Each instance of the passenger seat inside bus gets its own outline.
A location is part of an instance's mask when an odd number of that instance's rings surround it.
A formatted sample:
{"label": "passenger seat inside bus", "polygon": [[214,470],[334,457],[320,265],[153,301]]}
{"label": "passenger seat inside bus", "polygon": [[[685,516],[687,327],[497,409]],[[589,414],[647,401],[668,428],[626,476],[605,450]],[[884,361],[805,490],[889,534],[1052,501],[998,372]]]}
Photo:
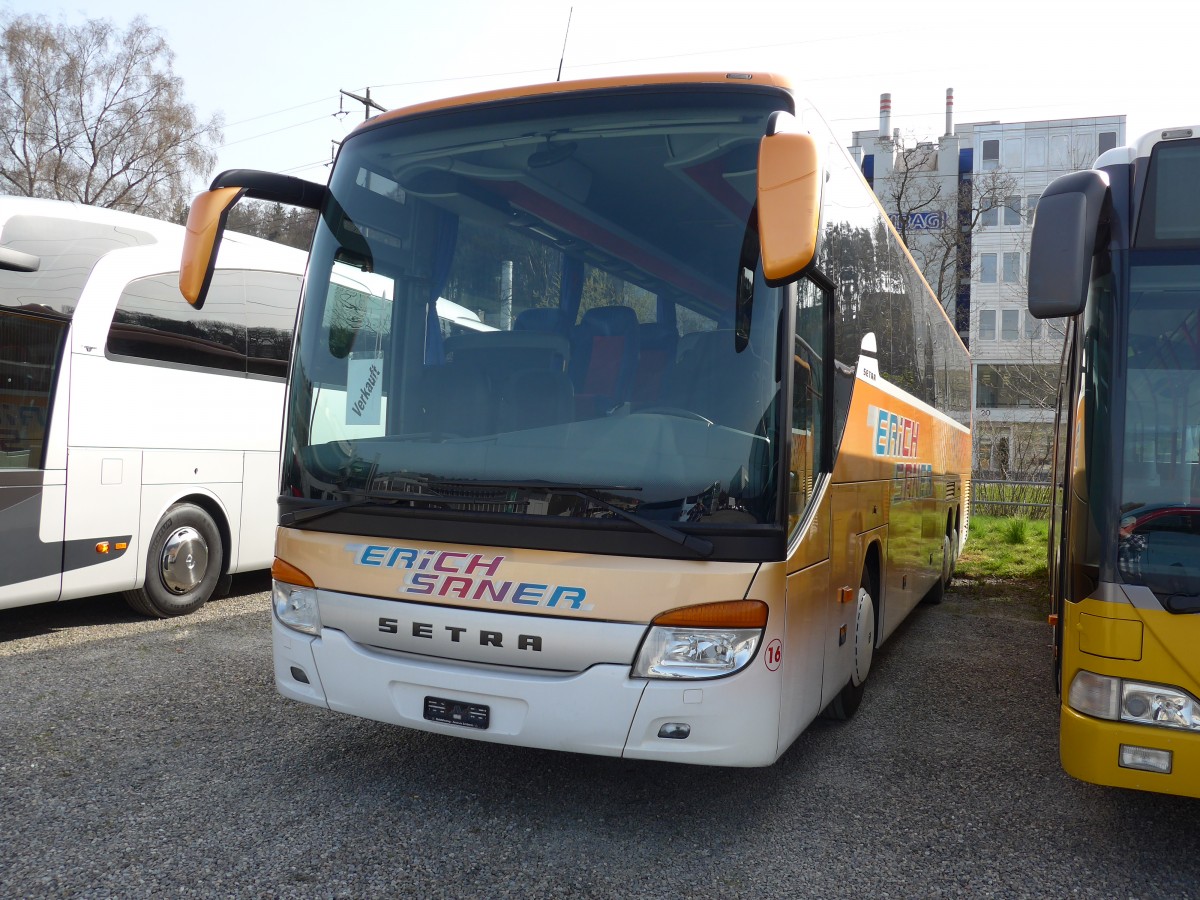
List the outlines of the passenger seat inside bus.
{"label": "passenger seat inside bus", "polygon": [[565,372],[546,369],[523,369],[512,373],[506,381],[502,390],[498,409],[496,432],[501,433],[536,428],[565,423],[573,420],[575,402],[573,386]]}
{"label": "passenger seat inside bus", "polygon": [[607,306],[588,309],[571,334],[571,356],[568,369],[575,391],[577,414],[582,418],[602,415],[630,399],[638,363],[639,347],[639,327],[636,313],[632,308],[623,306]]}
{"label": "passenger seat inside bus", "polygon": [[485,373],[472,367],[453,363],[426,367],[423,373],[421,400],[423,428],[435,440],[451,437],[471,437],[493,433],[495,428],[491,390]]}
{"label": "passenger seat inside bus", "polygon": [[661,405],[665,387],[669,380],[675,363],[679,337],[676,327],[668,323],[650,322],[639,325],[639,354],[632,395],[634,408]]}

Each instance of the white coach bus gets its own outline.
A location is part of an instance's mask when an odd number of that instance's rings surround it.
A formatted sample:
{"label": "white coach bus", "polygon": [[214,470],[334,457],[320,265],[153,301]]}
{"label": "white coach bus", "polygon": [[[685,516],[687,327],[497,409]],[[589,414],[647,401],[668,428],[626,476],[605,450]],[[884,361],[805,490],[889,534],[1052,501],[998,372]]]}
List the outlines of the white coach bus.
{"label": "white coach bus", "polygon": [[207,301],[198,312],[179,302],[177,284],[184,228],[154,219],[66,202],[0,197],[0,609],[120,591],[140,613],[164,617],[194,612],[234,573],[270,567],[273,553],[284,385],[306,253],[259,239],[234,234],[223,244]]}

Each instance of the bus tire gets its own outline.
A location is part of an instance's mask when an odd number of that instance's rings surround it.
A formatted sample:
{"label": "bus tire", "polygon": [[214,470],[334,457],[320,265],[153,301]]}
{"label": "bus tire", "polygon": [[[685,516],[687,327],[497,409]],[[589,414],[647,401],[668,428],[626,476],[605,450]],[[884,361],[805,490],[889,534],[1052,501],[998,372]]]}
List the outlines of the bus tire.
{"label": "bus tire", "polygon": [[823,716],[830,719],[845,721],[853,716],[861,703],[873,658],[876,632],[875,617],[875,604],[869,575],[865,571],[858,593],[856,607],[854,645],[854,660],[850,679],[824,710]]}
{"label": "bus tire", "polygon": [[952,530],[949,535],[950,542],[949,555],[949,562],[945,579],[945,588],[949,589],[954,577],[957,560],[959,553],[959,534],[957,530]]}
{"label": "bus tire", "polygon": [[170,508],[159,523],[148,546],[146,575],[142,587],[124,592],[124,600],[137,612],[154,617],[165,618],[189,614],[200,608],[212,595],[221,576],[223,553],[220,531],[210,515],[199,507],[189,503],[178,503]]}
{"label": "bus tire", "polygon": [[948,533],[943,536],[941,570],[938,578],[922,600],[923,604],[936,605],[941,603],[953,577],[954,557],[954,546],[952,536]]}

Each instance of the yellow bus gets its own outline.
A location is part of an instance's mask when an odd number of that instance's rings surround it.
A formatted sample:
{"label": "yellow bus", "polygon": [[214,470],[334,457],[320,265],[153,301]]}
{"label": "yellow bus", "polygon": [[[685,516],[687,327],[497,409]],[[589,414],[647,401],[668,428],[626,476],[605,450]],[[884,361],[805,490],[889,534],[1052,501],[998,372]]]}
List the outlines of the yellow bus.
{"label": "yellow bus", "polygon": [[1152,131],[1132,145],[1104,152],[1091,170],[1066,174],[1050,184],[1038,204],[1031,247],[1028,305],[1033,317],[1064,318],[1067,324],[1056,429],[1055,473],[1062,487],[1056,495],[1049,550],[1056,681],[1060,696],[1060,755],[1065,770],[1082,781],[1200,798],[1200,127]]}
{"label": "yellow bus", "polygon": [[[241,169],[221,174],[192,207],[180,289],[199,302],[227,208],[244,194],[319,209],[289,378],[274,581],[275,684],[287,698],[397,725],[494,742],[606,755],[732,766],[770,765],[820,712],[848,718],[860,703],[874,651],[922,598],[938,599],[968,530],[969,366],[966,351],[863,179],[822,121],[778,76],[724,73],[587,80],[485,93],[388,112],[361,125],[342,145],[327,186]],[[346,300],[329,276],[338,264],[390,281],[370,313]],[[462,305],[490,329],[447,336],[436,326],[434,297]]]}

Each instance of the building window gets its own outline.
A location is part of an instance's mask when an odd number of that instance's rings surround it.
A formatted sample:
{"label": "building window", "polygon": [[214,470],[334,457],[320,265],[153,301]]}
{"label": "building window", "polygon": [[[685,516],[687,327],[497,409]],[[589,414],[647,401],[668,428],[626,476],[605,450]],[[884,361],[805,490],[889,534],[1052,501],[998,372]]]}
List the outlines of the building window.
{"label": "building window", "polygon": [[1047,140],[1045,136],[1040,136],[1036,137],[1030,137],[1027,142],[1027,168],[1038,168],[1046,166],[1047,158]]}
{"label": "building window", "polygon": [[1058,364],[1036,364],[995,365],[981,364],[976,367],[976,406],[980,408],[1005,409],[1027,408],[1050,409],[1054,407],[1059,374]]}
{"label": "building window", "polygon": [[1025,319],[1025,339],[1032,341],[1042,340],[1043,324],[1041,320],[1036,318],[1027,311],[1024,313]]}
{"label": "building window", "polygon": [[1003,164],[1006,168],[1013,169],[1018,169],[1024,167],[1023,142],[1023,138],[1005,138],[1003,146]]}
{"label": "building window", "polygon": [[1071,168],[1075,169],[1090,168],[1094,162],[1095,156],[1094,148],[1096,145],[1092,134],[1074,134],[1072,151]]}
{"label": "building window", "polygon": [[994,227],[998,225],[999,221],[999,212],[993,199],[987,198],[981,200],[980,215],[980,227]]}
{"label": "building window", "polygon": [[1020,270],[1021,252],[1004,252],[1002,259],[1002,280],[1006,283],[1016,283],[1020,281]]}
{"label": "building window", "polygon": [[998,370],[990,366],[979,366],[976,372],[976,407],[983,409],[992,409],[998,406],[1001,384]]}
{"label": "building window", "polygon": [[1116,132],[1101,132],[1098,137],[1098,149],[1101,154],[1116,147],[1117,136]]}
{"label": "building window", "polygon": [[980,280],[982,283],[993,284],[997,282],[997,254],[993,253],[984,253],[980,255]]}
{"label": "building window", "polygon": [[990,140],[984,140],[982,143],[982,170],[987,170],[994,169],[999,165],[1000,142],[997,138]]}
{"label": "building window", "polygon": [[1055,134],[1050,137],[1050,168],[1065,169],[1069,167],[1070,134]]}
{"label": "building window", "polygon": [[1032,225],[1034,218],[1038,201],[1041,194],[1031,194],[1026,196],[1026,220],[1028,224]]}
{"label": "building window", "polygon": [[979,338],[982,340],[995,340],[996,336],[996,310],[981,310],[979,314]]}
{"label": "building window", "polygon": [[1005,341],[1016,341],[1019,337],[1019,315],[1020,311],[1015,309],[1007,309],[1001,311],[1001,339]]}
{"label": "building window", "polygon": [[1003,222],[1004,226],[1018,226],[1022,224],[1021,213],[1021,198],[1018,196],[1007,196],[1004,201]]}

